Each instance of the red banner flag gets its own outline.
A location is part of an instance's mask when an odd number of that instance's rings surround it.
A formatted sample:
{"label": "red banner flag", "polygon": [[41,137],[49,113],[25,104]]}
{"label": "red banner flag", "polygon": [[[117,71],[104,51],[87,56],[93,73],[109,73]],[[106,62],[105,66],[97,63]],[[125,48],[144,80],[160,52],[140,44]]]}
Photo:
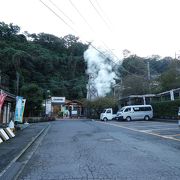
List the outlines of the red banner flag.
{"label": "red banner flag", "polygon": [[2,107],[4,102],[7,95],[5,93],[1,93],[3,94],[0,94],[0,110]]}

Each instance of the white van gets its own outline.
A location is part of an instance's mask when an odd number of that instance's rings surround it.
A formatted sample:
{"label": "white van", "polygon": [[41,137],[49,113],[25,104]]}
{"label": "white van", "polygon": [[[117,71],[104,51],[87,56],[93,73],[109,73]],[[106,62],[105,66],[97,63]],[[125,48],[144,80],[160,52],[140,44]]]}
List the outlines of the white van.
{"label": "white van", "polygon": [[129,105],[131,106],[126,106],[121,108],[117,113],[115,119],[118,120],[125,120],[129,121],[134,120],[140,120],[144,119],[145,120],[149,120],[153,118],[153,110],[151,105]]}

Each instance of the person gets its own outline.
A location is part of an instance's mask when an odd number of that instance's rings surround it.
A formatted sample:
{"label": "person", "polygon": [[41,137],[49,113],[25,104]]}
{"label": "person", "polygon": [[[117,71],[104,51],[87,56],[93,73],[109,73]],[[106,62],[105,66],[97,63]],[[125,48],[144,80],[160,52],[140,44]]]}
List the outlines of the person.
{"label": "person", "polygon": [[80,118],[80,106],[78,106],[77,113],[78,118]]}
{"label": "person", "polygon": [[72,118],[72,108],[73,107],[69,106],[69,117]]}

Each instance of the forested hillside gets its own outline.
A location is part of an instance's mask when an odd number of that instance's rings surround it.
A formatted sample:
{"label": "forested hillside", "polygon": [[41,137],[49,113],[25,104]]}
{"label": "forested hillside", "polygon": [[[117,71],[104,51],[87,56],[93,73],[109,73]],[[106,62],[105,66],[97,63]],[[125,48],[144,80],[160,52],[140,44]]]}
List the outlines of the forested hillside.
{"label": "forested hillside", "polygon": [[[86,66],[83,56],[84,51],[87,49],[87,45],[80,42],[78,38],[72,35],[68,35],[64,37],[60,38],[50,34],[46,34],[42,33],[38,34],[28,34],[26,31],[25,35],[20,33],[20,27],[16,26],[12,24],[8,25],[2,22],[0,24],[0,60],[1,82],[1,86],[6,89],[15,94],[19,91],[18,94],[20,95],[24,94],[23,90],[29,91],[27,88],[32,88],[35,86],[36,90],[40,88],[42,93],[49,89],[52,95],[65,96],[70,99],[78,98],[82,98],[86,96],[86,88],[87,78],[85,74]],[[17,80],[19,77],[19,90],[17,87]]]}
{"label": "forested hillside", "polygon": [[[125,96],[133,94],[157,93],[180,87],[180,60],[169,57],[160,58],[159,56],[154,56],[146,58],[142,58],[135,55],[128,56],[130,57],[124,59],[122,65],[119,69],[120,74],[121,78],[122,90],[122,95]],[[149,63],[149,68],[148,66]]]}
{"label": "forested hillside", "polygon": [[[79,41],[78,37],[72,35],[68,35],[60,38],[50,34],[41,33],[39,34],[20,33],[20,27],[12,24],[5,24],[4,22],[0,22],[0,82],[1,88],[6,89],[12,93],[30,97],[32,93],[37,97],[42,97],[46,95],[47,91],[50,92],[51,96],[65,96],[69,99],[78,99],[86,97],[86,86],[88,78],[86,74],[86,63],[83,57],[84,52],[89,46]],[[161,60],[159,56],[154,56],[147,58],[138,57],[137,55],[131,55],[123,60],[122,65],[119,64],[116,81],[121,85],[122,95],[153,93],[164,91],[174,88],[180,87],[180,61],[167,56]],[[148,61],[149,63],[149,75],[148,72]]]}

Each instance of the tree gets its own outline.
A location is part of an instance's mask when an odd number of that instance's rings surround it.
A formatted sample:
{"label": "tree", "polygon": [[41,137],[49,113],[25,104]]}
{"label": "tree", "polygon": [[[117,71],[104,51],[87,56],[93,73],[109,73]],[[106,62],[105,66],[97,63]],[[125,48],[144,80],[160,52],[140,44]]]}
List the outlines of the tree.
{"label": "tree", "polygon": [[21,95],[26,99],[26,103],[25,110],[26,114],[25,115],[31,116],[38,115],[39,113],[42,109],[43,96],[43,92],[41,88],[36,84],[29,84],[27,85],[23,85],[21,89]]}
{"label": "tree", "polygon": [[174,61],[169,65],[169,69],[167,71],[163,72],[160,78],[160,82],[162,90],[162,91],[166,91],[171,89],[178,88],[180,87],[180,65],[179,61]]}
{"label": "tree", "polygon": [[89,112],[88,115],[92,118],[99,118],[101,113],[102,113],[103,109],[108,108],[113,108],[115,112],[118,110],[118,105],[117,101],[113,98],[109,97],[102,97],[104,98],[99,98],[93,101],[85,101],[84,103]]}
{"label": "tree", "polygon": [[123,78],[123,93],[122,91],[123,96],[133,95],[144,94],[148,93],[149,89],[149,87],[148,80],[147,82],[143,76],[131,75],[130,75]]}

